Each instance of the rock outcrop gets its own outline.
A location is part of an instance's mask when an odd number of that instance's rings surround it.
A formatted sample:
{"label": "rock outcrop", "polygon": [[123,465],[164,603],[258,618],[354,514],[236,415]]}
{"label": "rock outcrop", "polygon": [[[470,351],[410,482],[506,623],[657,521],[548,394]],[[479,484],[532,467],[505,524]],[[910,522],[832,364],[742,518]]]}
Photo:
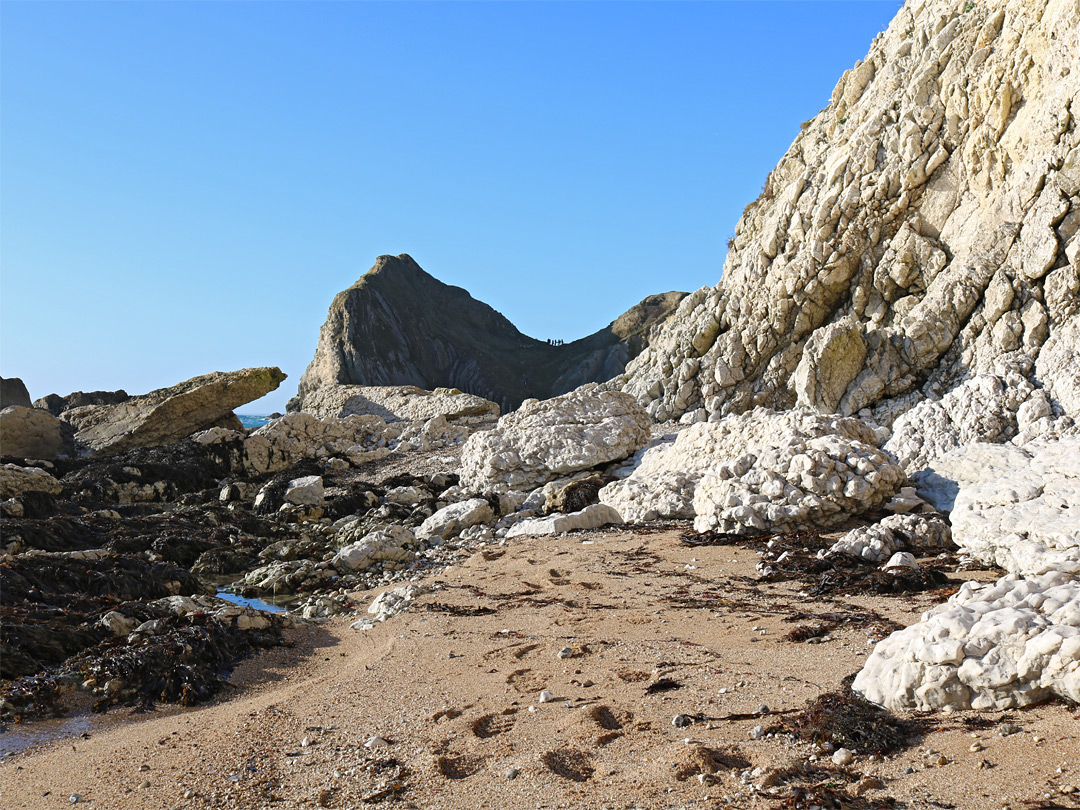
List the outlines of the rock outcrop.
{"label": "rock outcrop", "polygon": [[31,407],[31,400],[27,389],[23,381],[19,378],[4,378],[0,377],[0,410],[12,406]]}
{"label": "rock outcrop", "polygon": [[456,388],[498,403],[507,412],[527,398],[550,398],[586,383],[605,381],[621,373],[627,362],[642,350],[651,327],[668,316],[684,294],[672,293],[650,296],[601,331],[587,337],[557,346],[522,335],[507,319],[487,305],[472,298],[466,290],[443,284],[420,268],[411,257],[379,256],[373,268],[351,287],[334,297],[313,360],[301,378],[297,398],[290,402],[289,410],[312,409],[312,393],[323,387],[350,383],[366,386],[418,386],[425,389]]}
{"label": "rock outcrop", "polygon": [[[1080,31],[1075,0],[1013,0],[991,4],[914,0],[903,7],[866,56],[841,78],[827,107],[803,128],[738,223],[720,283],[687,296],[620,381],[659,422],[685,415],[715,420],[761,405],[783,410],[796,405],[867,418],[887,427],[918,404],[930,419],[911,418],[904,430],[905,445],[927,442],[934,453],[973,439],[1005,441],[1021,430],[1022,414],[1057,421],[1080,418],[1080,379],[1076,364],[1080,271]],[[905,450],[908,472],[931,459]],[[949,395],[973,377],[982,381],[966,393]]]}
{"label": "rock outcrop", "polygon": [[510,491],[528,491],[569,474],[626,459],[646,444],[649,434],[649,419],[633,398],[621,392],[604,391],[595,385],[586,385],[563,396],[543,401],[526,401],[518,410],[500,418],[496,429],[475,433],[469,438],[462,451],[460,478],[464,491],[482,493],[504,493]]}
{"label": "rock outcrop", "polygon": [[276,389],[287,376],[277,368],[265,367],[228,372],[217,372],[196,377],[169,388],[159,389],[115,405],[92,405],[70,409],[62,413],[63,420],[75,427],[75,442],[98,454],[115,453],[138,447],[156,446],[174,442],[223,421],[236,421],[232,413],[235,408],[259,398]]}
{"label": "rock outcrop", "polygon": [[112,391],[74,392],[66,396],[62,396],[53,393],[34,401],[33,407],[47,410],[55,416],[73,408],[94,405],[113,405],[125,402],[132,398],[122,389]]}

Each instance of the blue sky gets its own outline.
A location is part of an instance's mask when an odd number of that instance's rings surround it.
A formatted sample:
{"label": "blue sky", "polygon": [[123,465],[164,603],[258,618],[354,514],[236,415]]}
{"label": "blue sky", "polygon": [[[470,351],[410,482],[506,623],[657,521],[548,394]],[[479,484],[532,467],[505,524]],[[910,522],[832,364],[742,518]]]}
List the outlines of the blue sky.
{"label": "blue sky", "polygon": [[366,272],[378,254],[410,253],[432,276],[467,289],[534,337],[574,339],[599,329],[649,293],[716,284],[738,216],[807,119],[824,107],[840,74],[861,58],[901,5],[899,1],[799,2],[4,2],[0,8],[0,375],[23,377],[32,396],[118,387],[137,394],[213,370],[279,364],[291,379],[246,412],[283,409],[312,353],[331,298]]}

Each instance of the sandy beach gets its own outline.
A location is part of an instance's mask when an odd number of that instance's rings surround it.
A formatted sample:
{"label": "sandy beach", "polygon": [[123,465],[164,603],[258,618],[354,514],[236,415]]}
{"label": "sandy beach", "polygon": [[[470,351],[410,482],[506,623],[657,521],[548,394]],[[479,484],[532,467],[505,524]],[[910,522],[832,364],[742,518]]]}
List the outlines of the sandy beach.
{"label": "sandy beach", "polygon": [[[124,708],[94,719],[84,736],[59,739],[0,760],[0,797],[5,808],[49,808],[76,803],[99,808],[317,807],[524,808],[911,807],[1001,808],[1080,806],[1080,725],[1075,707],[1052,703],[1008,714],[958,712],[911,715],[910,745],[881,757],[855,749],[853,762],[842,768],[814,742],[794,739],[787,730],[810,700],[842,689],[888,622],[911,624],[940,594],[810,598],[793,582],[759,585],[754,581],[758,552],[738,546],[687,546],[675,524],[661,531],[599,530],[492,545],[430,580],[410,610],[366,631],[350,630],[348,617],[292,631],[294,646],[259,654],[236,669],[225,697],[207,706],[133,714]],[[792,629],[824,621],[834,626],[821,644],[786,640]],[[991,572],[957,573],[986,580]]]}

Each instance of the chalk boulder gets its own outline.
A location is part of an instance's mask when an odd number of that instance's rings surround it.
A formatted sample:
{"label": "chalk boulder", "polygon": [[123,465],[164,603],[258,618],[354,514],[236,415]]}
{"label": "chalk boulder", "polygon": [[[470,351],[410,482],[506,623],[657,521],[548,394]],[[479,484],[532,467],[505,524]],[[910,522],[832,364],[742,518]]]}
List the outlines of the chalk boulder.
{"label": "chalk boulder", "polygon": [[473,434],[464,446],[461,459],[461,486],[468,492],[486,493],[530,490],[568,474],[625,459],[645,445],[650,432],[650,419],[633,398],[621,392],[605,391],[594,385],[586,385],[565,395],[542,401],[527,400],[520,409],[501,418],[495,429]]}

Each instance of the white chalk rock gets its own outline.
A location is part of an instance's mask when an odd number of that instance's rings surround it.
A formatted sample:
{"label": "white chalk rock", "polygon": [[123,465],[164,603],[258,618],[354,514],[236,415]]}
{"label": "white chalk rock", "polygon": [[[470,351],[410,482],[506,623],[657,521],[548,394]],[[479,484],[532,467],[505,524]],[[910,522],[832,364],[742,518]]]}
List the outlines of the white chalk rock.
{"label": "white chalk rock", "polygon": [[885,452],[863,442],[849,440],[836,435],[810,439],[793,437],[782,443],[765,448],[758,454],[746,454],[718,467],[699,482],[694,496],[695,530],[737,533],[797,530],[832,526],[881,506],[906,482],[906,476]]}
{"label": "white chalk rock", "polygon": [[353,415],[342,418],[321,419],[306,413],[290,413],[269,423],[251,434],[244,441],[244,464],[252,474],[260,474],[284,469],[304,458],[343,456],[356,463],[354,456],[361,453],[371,453],[377,456],[385,456],[390,451],[379,444],[397,437],[401,431],[401,424],[389,425],[380,417],[372,415]]}
{"label": "white chalk rock", "polygon": [[467,492],[488,493],[528,490],[571,473],[624,459],[643,447],[649,437],[650,419],[634,398],[621,392],[604,391],[590,383],[567,394],[543,401],[527,400],[518,410],[502,417],[495,429],[473,434],[464,445],[461,460],[461,485]]}
{"label": "white chalk rock", "polygon": [[1013,463],[998,467],[999,477],[960,487],[950,518],[956,543],[981,561],[1016,573],[1038,573],[1056,566],[1062,555],[1070,559],[1080,558],[1080,436],[1072,436],[1043,444],[1031,445],[1009,456]]}
{"label": "white chalk rock", "polygon": [[828,553],[841,553],[859,557],[869,562],[880,562],[902,550],[914,550],[934,554],[953,547],[951,529],[940,517],[932,515],[916,515],[904,514],[890,516],[874,524],[853,529],[833,544]]}
{"label": "white chalk rock", "polygon": [[324,491],[323,480],[321,476],[313,475],[290,480],[284,496],[285,502],[303,506],[317,506],[322,505],[324,498]]}
{"label": "white chalk rock", "polygon": [[412,547],[416,546],[418,541],[413,532],[405,526],[393,524],[367,534],[360,539],[353,542],[348,542],[357,532],[362,522],[358,519],[345,524],[337,533],[335,539],[339,542],[346,542],[333,558],[332,564],[335,569],[344,573],[366,569],[378,562],[399,562],[409,559],[412,555]]}
{"label": "white chalk rock", "polygon": [[1041,702],[1055,694],[1075,702],[1080,698],[1080,565],[1076,562],[1064,569],[1026,578],[1010,574],[992,585],[968,582],[946,603],[927,612],[919,623],[897,632],[877,644],[852,687],[869,700],[894,710],[932,710],[949,706],[959,709],[1004,710]]}
{"label": "white chalk rock", "polygon": [[623,522],[621,517],[615,509],[605,504],[593,504],[577,512],[562,514],[555,514],[541,518],[520,520],[511,527],[506,536],[510,538],[527,535],[544,535],[557,534],[577,529],[592,529],[611,524],[619,524]]}
{"label": "white chalk rock", "polygon": [[425,519],[415,533],[419,540],[426,541],[436,538],[444,541],[470,527],[491,522],[495,518],[490,505],[484,498],[476,498],[448,505]]}
{"label": "white chalk rock", "polygon": [[[728,463],[765,450],[795,437],[810,439],[833,435],[871,445],[880,444],[888,434],[858,419],[819,414],[807,407],[778,412],[763,408],[756,409],[715,422],[693,424],[676,435],[664,437],[639,455],[622,479],[607,485],[599,492],[600,501],[615,508],[627,522],[637,522],[666,518],[682,518],[695,516],[694,496],[701,478]],[[739,476],[750,468],[736,467]],[[814,473],[813,466],[805,469],[807,476]]]}

